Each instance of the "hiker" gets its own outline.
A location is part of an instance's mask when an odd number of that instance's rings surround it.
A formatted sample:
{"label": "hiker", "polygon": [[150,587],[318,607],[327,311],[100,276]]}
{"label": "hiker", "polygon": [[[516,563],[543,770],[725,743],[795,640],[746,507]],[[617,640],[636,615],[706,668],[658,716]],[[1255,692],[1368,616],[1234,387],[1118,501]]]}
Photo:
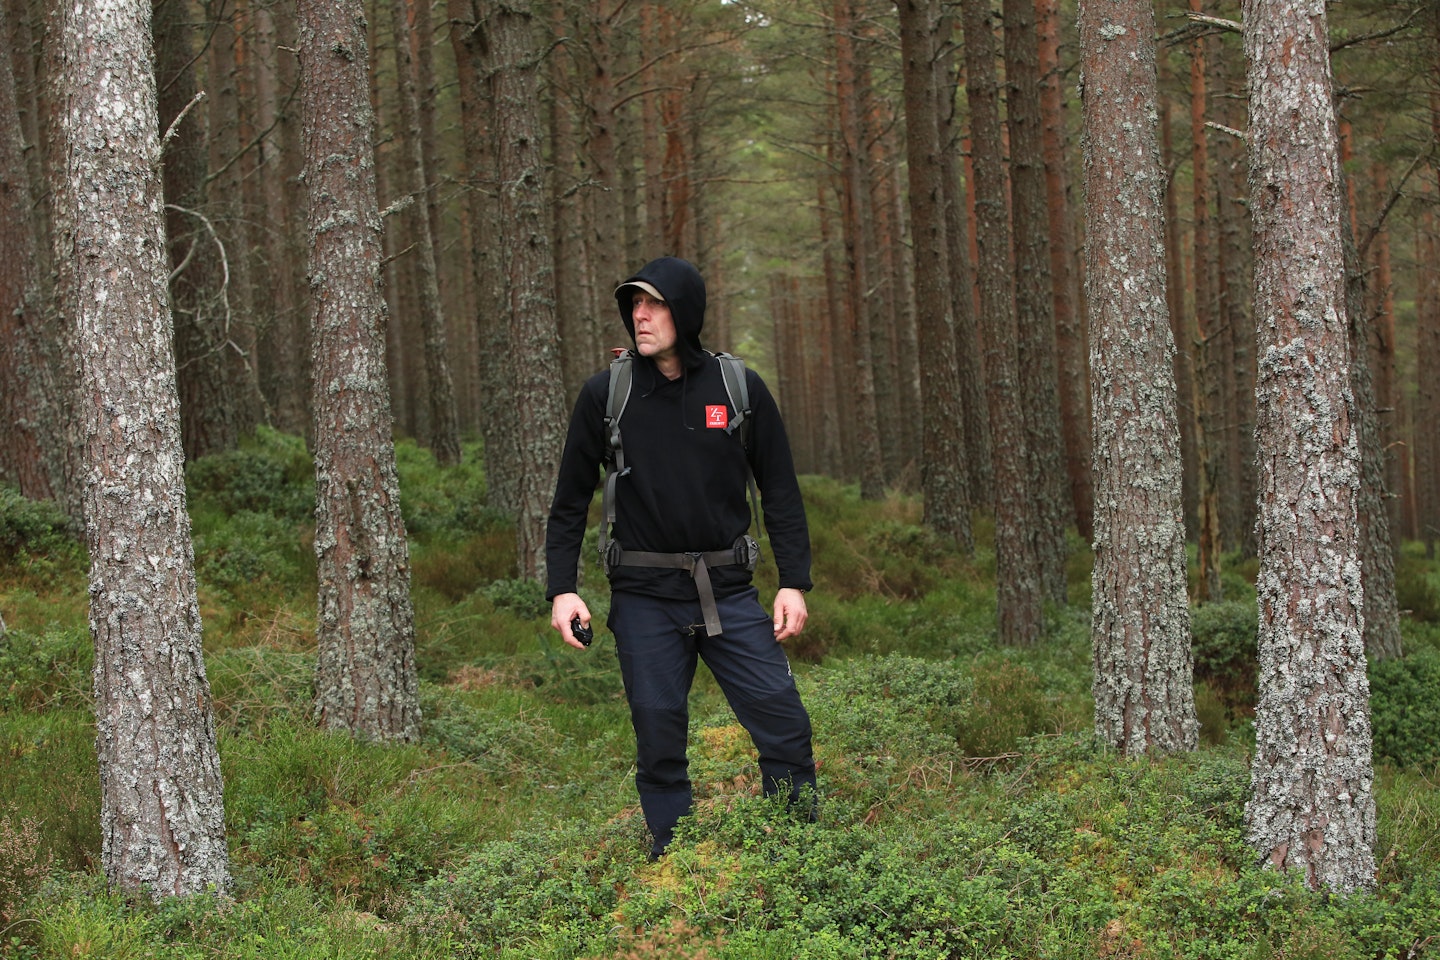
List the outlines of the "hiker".
{"label": "hiker", "polygon": [[[600,546],[612,593],[607,625],[613,633],[637,742],[637,788],[656,858],[672,840],[675,823],[691,809],[692,791],[687,771],[688,697],[699,656],[704,660],[757,748],[765,795],[782,794],[794,806],[808,787],[807,814],[813,818],[815,776],[810,725],[780,641],[799,635],[806,623],[811,558],[807,523],[789,446],[776,403],[759,376],[732,357],[707,353],[700,346],[707,292],[697,268],[680,258],[663,257],[650,262],[615,289],[620,316],[635,346],[583,385],[571,418],[547,528],[548,599],[552,601],[552,626],[576,649],[588,646],[591,613],[577,591],[577,564],[600,465],[607,464]],[[763,516],[780,578],[771,616],[765,614],[751,580],[759,546],[749,535],[756,484],[763,497]]]}

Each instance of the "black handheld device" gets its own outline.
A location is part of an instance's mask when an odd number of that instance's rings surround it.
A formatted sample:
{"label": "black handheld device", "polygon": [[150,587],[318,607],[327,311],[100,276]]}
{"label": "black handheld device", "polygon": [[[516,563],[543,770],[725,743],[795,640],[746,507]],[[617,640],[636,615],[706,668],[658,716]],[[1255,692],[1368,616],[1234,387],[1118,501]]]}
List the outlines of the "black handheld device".
{"label": "black handheld device", "polygon": [[580,641],[583,646],[589,647],[593,640],[593,627],[583,624],[580,618],[577,614],[572,619],[570,624],[573,636]]}

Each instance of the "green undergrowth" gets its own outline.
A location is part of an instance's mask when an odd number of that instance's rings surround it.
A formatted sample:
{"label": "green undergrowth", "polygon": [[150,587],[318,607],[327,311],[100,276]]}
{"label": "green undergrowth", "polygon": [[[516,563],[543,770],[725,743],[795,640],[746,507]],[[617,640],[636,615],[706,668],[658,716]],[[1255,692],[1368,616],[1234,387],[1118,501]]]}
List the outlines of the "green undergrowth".
{"label": "green undergrowth", "polygon": [[[556,640],[541,590],[514,575],[514,527],[487,509],[479,447],[467,444],[462,466],[441,468],[412,441],[396,447],[411,554],[424,725],[418,743],[384,747],[317,730],[312,715],[314,647],[313,479],[302,440],[264,431],[238,451],[194,463],[188,472],[206,652],[222,764],[233,884],[229,895],[152,902],[107,892],[102,878],[83,545],[73,524],[55,510],[0,492],[0,610],[10,631],[0,637],[0,956],[23,958],[777,958],[1037,957],[1390,958],[1440,956],[1440,687],[1440,628],[1425,614],[1440,568],[1410,545],[1404,555],[1406,658],[1372,667],[1379,875],[1376,891],[1344,898],[1311,893],[1257,864],[1244,842],[1255,618],[1249,561],[1227,558],[1227,602],[1194,609],[1197,693],[1204,745],[1190,756],[1126,760],[1090,739],[1089,550],[1072,534],[1068,606],[1047,609],[1045,637],[1026,650],[995,643],[993,529],[977,515],[973,557],[924,531],[919,500],[901,494],[865,503],[852,485],[803,477],[816,554],[810,623],[789,651],[814,727],[821,788],[815,823],[760,796],[755,752],[706,670],[699,671],[691,704],[695,807],[666,858],[652,864],[633,786],[633,743],[591,530],[583,557],[582,591],[601,630],[584,654]],[[768,559],[756,576],[767,600],[777,573]]]}

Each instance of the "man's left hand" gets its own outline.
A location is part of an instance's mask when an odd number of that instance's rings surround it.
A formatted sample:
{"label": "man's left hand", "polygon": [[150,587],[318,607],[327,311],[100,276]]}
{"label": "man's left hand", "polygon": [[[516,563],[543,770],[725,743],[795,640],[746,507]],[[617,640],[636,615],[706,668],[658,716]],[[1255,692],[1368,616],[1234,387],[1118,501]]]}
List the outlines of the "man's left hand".
{"label": "man's left hand", "polygon": [[773,623],[776,641],[779,642],[798,635],[802,632],[808,616],[804,594],[801,590],[793,588],[781,588],[776,594],[773,607]]}

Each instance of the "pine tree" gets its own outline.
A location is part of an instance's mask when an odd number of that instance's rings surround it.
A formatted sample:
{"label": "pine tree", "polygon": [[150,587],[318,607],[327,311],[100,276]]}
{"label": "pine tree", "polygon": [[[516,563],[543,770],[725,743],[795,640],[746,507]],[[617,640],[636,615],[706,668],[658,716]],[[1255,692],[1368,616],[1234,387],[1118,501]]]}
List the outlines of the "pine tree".
{"label": "pine tree", "polygon": [[1092,388],[1095,513],[1092,634],[1096,733],[1106,742],[1130,754],[1195,749],[1199,735],[1193,697],[1178,419],[1166,279],[1163,217],[1165,181],[1156,133],[1155,11],[1149,0],[1085,0],[1080,8],[1083,85],[1085,203],[1089,216],[1085,250]]}
{"label": "pine tree", "polygon": [[160,179],[160,146],[148,0],[82,2],[65,6],[62,16],[62,74],[66,96],[61,121],[66,151],[64,206],[74,245],[61,261],[66,272],[82,396],[86,535],[90,559],[90,628],[95,647],[96,742],[101,784],[102,865],[111,885],[160,897],[228,887],[221,772],[201,643],[201,627],[184,478]]}
{"label": "pine tree", "polygon": [[1324,0],[1246,0],[1243,6],[1244,41],[1248,65],[1250,174],[1255,256],[1255,309],[1258,341],[1257,442],[1259,461],[1259,686],[1251,795],[1245,814],[1248,841],[1268,866],[1302,873],[1307,885],[1347,891],[1374,885],[1375,814],[1368,686],[1363,636],[1356,490],[1360,477],[1347,339],[1337,139]]}
{"label": "pine tree", "polygon": [[319,577],[316,715],[322,726],[377,740],[415,740],[420,726],[407,538],[401,514],[382,330],[387,309],[381,292],[381,224],[377,201],[364,11],[359,0],[302,0],[299,4],[302,130],[310,202],[307,221],[310,249],[314,431],[317,506],[315,545]]}

